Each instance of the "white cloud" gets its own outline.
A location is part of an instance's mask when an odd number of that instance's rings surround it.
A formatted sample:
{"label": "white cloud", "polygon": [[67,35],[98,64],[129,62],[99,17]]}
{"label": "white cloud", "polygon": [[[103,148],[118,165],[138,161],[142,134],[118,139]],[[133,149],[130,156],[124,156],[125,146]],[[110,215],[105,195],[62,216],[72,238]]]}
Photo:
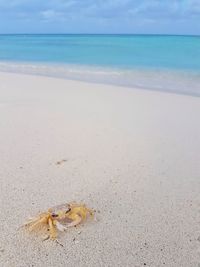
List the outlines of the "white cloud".
{"label": "white cloud", "polygon": [[111,26],[110,25],[126,24],[140,25],[155,24],[159,22],[159,24],[174,21],[179,21],[183,20],[188,21],[193,19],[200,20],[200,0],[105,0],[29,0],[0,0],[0,24],[3,17],[11,21],[19,21],[23,23],[24,18],[28,18],[34,24],[36,20],[37,23],[48,22],[61,22],[72,19],[78,25],[84,27],[84,25],[91,25],[91,21],[98,24]]}
{"label": "white cloud", "polygon": [[41,13],[40,13],[43,18],[46,19],[51,19],[57,16],[57,12],[56,12],[53,10],[49,10],[51,9],[47,10],[41,11]]}
{"label": "white cloud", "polygon": [[62,20],[61,21],[65,20],[66,15],[64,13],[56,11],[51,9],[46,9],[48,10],[44,10],[39,13],[39,14],[43,20],[48,21],[55,21],[60,20],[58,21]]}
{"label": "white cloud", "polygon": [[196,15],[200,16],[200,1],[198,0],[190,0],[187,6],[186,12],[187,12],[192,15],[193,15],[197,16]]}

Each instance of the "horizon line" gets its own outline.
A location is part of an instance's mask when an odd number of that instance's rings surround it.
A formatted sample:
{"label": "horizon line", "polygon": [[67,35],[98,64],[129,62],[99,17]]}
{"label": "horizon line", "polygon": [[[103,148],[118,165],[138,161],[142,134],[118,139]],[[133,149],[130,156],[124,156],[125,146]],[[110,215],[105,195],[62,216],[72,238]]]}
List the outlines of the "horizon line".
{"label": "horizon line", "polygon": [[153,33],[0,33],[0,35],[134,35],[139,36],[137,35],[148,36],[177,36],[188,37],[186,36],[193,37],[200,37],[200,34],[177,34]]}

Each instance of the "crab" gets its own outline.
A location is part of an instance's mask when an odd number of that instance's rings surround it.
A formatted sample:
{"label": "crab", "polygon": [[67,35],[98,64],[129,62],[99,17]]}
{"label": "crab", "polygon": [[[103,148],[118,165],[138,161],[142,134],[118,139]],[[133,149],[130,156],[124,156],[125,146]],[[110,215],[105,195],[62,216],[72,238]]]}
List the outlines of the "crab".
{"label": "crab", "polygon": [[95,212],[91,209],[87,208],[86,205],[77,203],[75,202],[70,202],[72,203],[68,203],[60,205],[50,208],[45,212],[41,213],[37,216],[28,220],[24,225],[24,226],[28,227],[30,231],[34,231],[33,230],[38,228],[45,227],[48,231],[49,233],[47,238],[49,238],[55,240],[57,237],[57,230],[61,231],[62,232],[66,230],[70,227],[74,227],[81,223],[82,221],[86,220],[89,216],[93,217],[94,213]]}

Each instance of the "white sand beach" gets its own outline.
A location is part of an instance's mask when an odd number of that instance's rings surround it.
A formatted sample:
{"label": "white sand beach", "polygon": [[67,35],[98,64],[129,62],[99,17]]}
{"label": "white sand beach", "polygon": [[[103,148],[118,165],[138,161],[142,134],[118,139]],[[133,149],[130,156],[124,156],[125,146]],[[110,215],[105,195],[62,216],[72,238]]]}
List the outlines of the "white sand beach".
{"label": "white sand beach", "polygon": [[[200,266],[200,120],[200,98],[196,97],[105,85],[95,84],[44,77],[18,74],[0,73],[0,193],[0,267],[55,266],[107,266],[196,267]],[[63,247],[51,240],[42,242],[42,235],[32,234],[19,228],[27,218],[56,205],[74,200],[81,201],[97,211],[95,221],[89,221],[60,235],[59,240]],[[67,160],[58,166],[56,161]]]}

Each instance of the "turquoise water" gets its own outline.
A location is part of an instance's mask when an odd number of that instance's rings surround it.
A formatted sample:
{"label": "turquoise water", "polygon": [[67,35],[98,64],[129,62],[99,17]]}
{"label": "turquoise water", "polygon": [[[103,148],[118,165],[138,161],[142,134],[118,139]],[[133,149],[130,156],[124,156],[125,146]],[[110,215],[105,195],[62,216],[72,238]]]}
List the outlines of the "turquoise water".
{"label": "turquoise water", "polygon": [[142,87],[149,89],[161,90],[196,95],[200,95],[200,37],[194,36],[167,36],[145,35],[0,35],[0,70],[5,71],[21,72],[39,74],[95,82],[111,83],[119,85]]}

